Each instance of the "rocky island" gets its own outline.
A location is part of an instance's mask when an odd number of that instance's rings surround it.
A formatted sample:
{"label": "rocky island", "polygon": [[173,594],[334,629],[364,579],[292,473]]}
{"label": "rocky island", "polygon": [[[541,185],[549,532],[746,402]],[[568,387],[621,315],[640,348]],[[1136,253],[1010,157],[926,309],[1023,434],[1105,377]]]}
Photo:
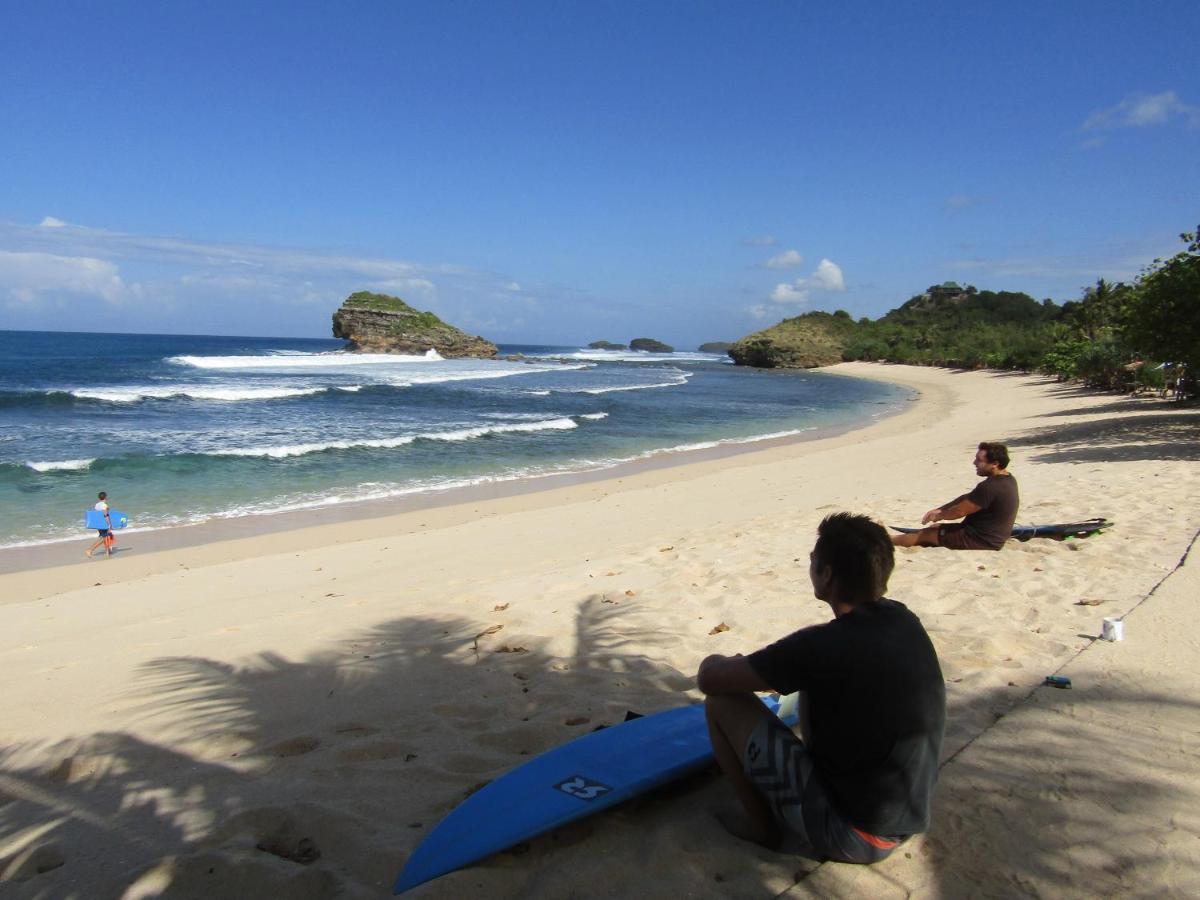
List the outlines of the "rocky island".
{"label": "rocky island", "polygon": [[662,353],[670,353],[674,352],[674,348],[669,345],[655,339],[647,338],[636,338],[630,341],[629,347],[631,350],[638,351]]}
{"label": "rocky island", "polygon": [[438,318],[434,313],[415,309],[396,296],[360,291],[349,295],[333,315],[333,336],[350,341],[346,349],[352,352],[363,352],[420,355],[432,349],[445,358],[473,357],[490,359],[498,353],[495,344],[479,336],[472,336]]}

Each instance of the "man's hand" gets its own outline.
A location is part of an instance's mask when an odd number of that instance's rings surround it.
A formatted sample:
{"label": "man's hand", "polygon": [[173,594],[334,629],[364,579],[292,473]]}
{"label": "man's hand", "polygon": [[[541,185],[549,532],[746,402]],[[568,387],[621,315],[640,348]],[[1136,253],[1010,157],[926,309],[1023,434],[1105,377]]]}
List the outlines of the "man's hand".
{"label": "man's hand", "polygon": [[940,507],[928,511],[922,518],[922,524],[929,524],[935,522],[959,519],[979,511],[981,507],[963,495]]}

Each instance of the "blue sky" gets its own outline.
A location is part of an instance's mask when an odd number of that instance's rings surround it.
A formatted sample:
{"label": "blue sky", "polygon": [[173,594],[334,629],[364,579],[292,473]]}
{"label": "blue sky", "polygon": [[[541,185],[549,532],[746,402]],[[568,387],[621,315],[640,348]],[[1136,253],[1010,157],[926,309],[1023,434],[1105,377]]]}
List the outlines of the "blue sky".
{"label": "blue sky", "polygon": [[1066,301],[1100,277],[1128,281],[1153,259],[1182,249],[1177,236],[1200,221],[1200,85],[1195,66],[1200,2],[912,3],[718,2],[430,2],[421,3],[30,3],[8,8],[0,34],[0,328],[328,337],[332,310],[354,289],[384,290],[498,342],[574,343],[651,336],[682,347],[735,338],[813,308],[877,317],[932,284],[950,280]]}

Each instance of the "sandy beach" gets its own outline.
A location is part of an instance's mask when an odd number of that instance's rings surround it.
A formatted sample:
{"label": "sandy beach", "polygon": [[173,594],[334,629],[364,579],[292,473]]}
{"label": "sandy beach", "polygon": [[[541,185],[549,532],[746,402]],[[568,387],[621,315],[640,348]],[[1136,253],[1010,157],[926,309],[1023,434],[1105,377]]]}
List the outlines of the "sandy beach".
{"label": "sandy beach", "polygon": [[[1023,499],[1019,523],[1066,522],[1106,515],[1116,527],[1086,540],[1010,542],[1001,553],[900,550],[889,593],[920,615],[938,650],[948,687],[948,727],[931,831],[870,870],[774,853],[729,838],[710,813],[734,803],[726,785],[708,774],[561,830],[415,889],[415,897],[1200,896],[1200,648],[1194,618],[1200,563],[1189,550],[1200,527],[1200,410],[1151,399],[1099,394],[1036,376],[852,363],[828,371],[907,384],[921,393],[906,412],[847,434],[532,491],[387,515],[146,550],[132,533],[112,560],[83,560],[86,544],[57,546],[61,564],[0,573],[0,897],[384,897],[409,853],[444,815],[477,786],[594,727],[699,700],[692,676],[706,654],[748,652],[785,633],[830,617],[808,587],[807,555],[821,517],[845,509],[903,526],[975,484],[971,459],[978,440],[1007,441]],[[1124,642],[1096,641],[1104,616],[1127,616]],[[1040,686],[1053,673],[1072,677],[1071,691]]]}

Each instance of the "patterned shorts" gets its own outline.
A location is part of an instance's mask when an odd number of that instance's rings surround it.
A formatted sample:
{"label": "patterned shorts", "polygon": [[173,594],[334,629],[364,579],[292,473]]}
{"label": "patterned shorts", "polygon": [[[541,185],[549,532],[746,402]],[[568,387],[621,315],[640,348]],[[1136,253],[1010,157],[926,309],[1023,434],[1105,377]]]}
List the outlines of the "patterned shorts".
{"label": "patterned shorts", "polygon": [[851,863],[871,864],[888,857],[904,838],[880,838],[861,831],[842,818],[832,806],[819,776],[815,773],[812,758],[804,744],[792,731],[774,716],[765,716],[750,736],[743,754],[744,772],[768,802],[777,822],[803,839],[802,855]]}

